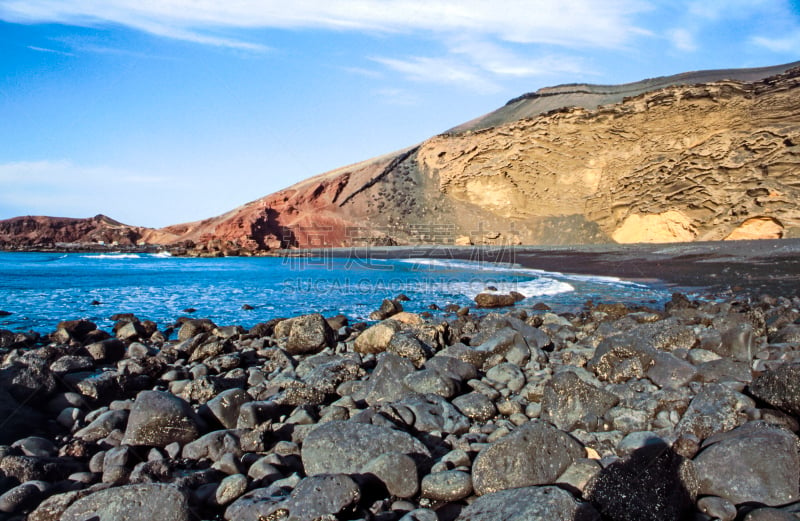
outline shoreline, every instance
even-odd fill
[[[743,295],[753,298],[763,294],[800,295],[800,239],[773,240],[729,241],[627,245],[613,244],[566,246],[461,246],[426,244],[399,246],[360,246],[318,249],[295,249],[270,252],[254,252],[253,256],[278,257],[315,256],[394,258],[422,257],[435,259],[472,260],[518,264],[525,268],[572,274],[618,277],[625,280],[659,284],[668,287],[694,288],[718,296]],[[117,247],[92,245],[92,247],[28,248],[21,250],[2,250],[6,253],[135,253],[152,254],[166,251],[178,258],[195,258],[164,246],[150,245],[143,247]]]
[[[527,268],[571,274],[618,277],[627,280],[661,284],[666,287],[696,288],[715,296],[740,295],[755,298],[763,294],[792,296],[800,295],[800,239],[781,239],[777,240],[731,241],[658,244],[563,246],[411,246],[354,248],[336,248],[329,250],[335,256],[341,257],[353,253],[383,258],[425,257],[446,259],[473,260],[478,252],[479,260],[515,263]],[[306,250],[317,254],[322,250]]]

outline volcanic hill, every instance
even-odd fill
[[[554,245],[620,242],[677,242],[727,239],[800,237],[800,62],[773,67],[694,72],[614,86],[574,84],[548,88],[511,100],[504,107],[401,151],[324,173],[208,220],[153,230],[128,227],[138,234],[134,241],[187,245],[199,252],[250,252],[292,247],[433,243]],[[0,221],[0,241],[18,245],[25,229],[13,220]]]

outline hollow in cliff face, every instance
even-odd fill
[[[779,239],[784,237],[784,227],[778,220],[771,217],[760,216],[747,219],[742,223],[727,236],[724,240],[742,240],[765,239]]]
[[[612,238],[619,243],[654,243],[687,242],[693,241],[697,235],[691,219],[681,212],[674,210],[656,214],[630,214],[618,229],[612,234]]]

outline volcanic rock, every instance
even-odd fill
[[[407,433],[376,425],[354,423],[349,421],[333,421],[324,424],[312,431],[305,439],[302,448],[302,460],[307,475],[345,473],[350,474],[360,472],[366,464],[375,458],[387,452],[400,452],[421,461],[430,457],[430,453],[426,447]]]
[[[798,452],[798,438],[791,432],[759,422],[750,422],[731,431],[715,435],[704,443],[704,448],[693,460],[700,486],[700,493],[726,498],[735,504],[750,502],[771,506],[782,505],[800,500],[800,456]]]
[[[180,398],[168,393],[159,391],[142,391],[137,396],[132,407],[122,443],[133,446],[151,446],[164,447],[174,442],[185,444],[196,439],[199,435],[198,420],[195,413],[189,404]]]
[[[783,364],[756,377],[750,385],[749,390],[753,396],[783,411],[796,416],[800,416],[800,364]]]
[[[521,519],[563,521],[599,521],[601,516],[589,505],[576,500],[572,495],[560,488],[551,486],[531,486],[494,492],[481,496],[461,512],[456,521],[495,521],[499,519]]]
[[[582,457],[585,453],[581,444],[576,440],[548,423],[540,421],[531,421],[520,427],[507,436],[480,452],[474,463],[472,475],[475,492],[482,495],[511,488],[551,484],[578,458]]]
[[[171,485],[161,484],[138,484],[107,489],[96,492],[76,501],[64,511],[61,517],[61,521],[84,521],[88,519],[113,519],[117,521],[149,521],[153,519],[158,519],[162,521],[187,521],[191,518],[186,496],[177,488]]]

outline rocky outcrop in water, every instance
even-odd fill
[[[230,520],[339,519],[395,521],[434,520],[486,521],[505,516],[574,520],[794,519],[800,511],[800,452],[797,380],[800,346],[796,322],[800,299],[765,297],[755,302],[693,302],[678,294],[661,310],[604,304],[561,315],[520,303],[511,311],[420,316],[401,311],[372,325],[310,315],[260,324],[249,330],[196,318],[177,324],[177,339],[132,315],[120,316],[114,335],[85,320],[65,321],[50,335],[0,333],[0,412],[0,518],[38,521],[62,519],[226,519]]]

